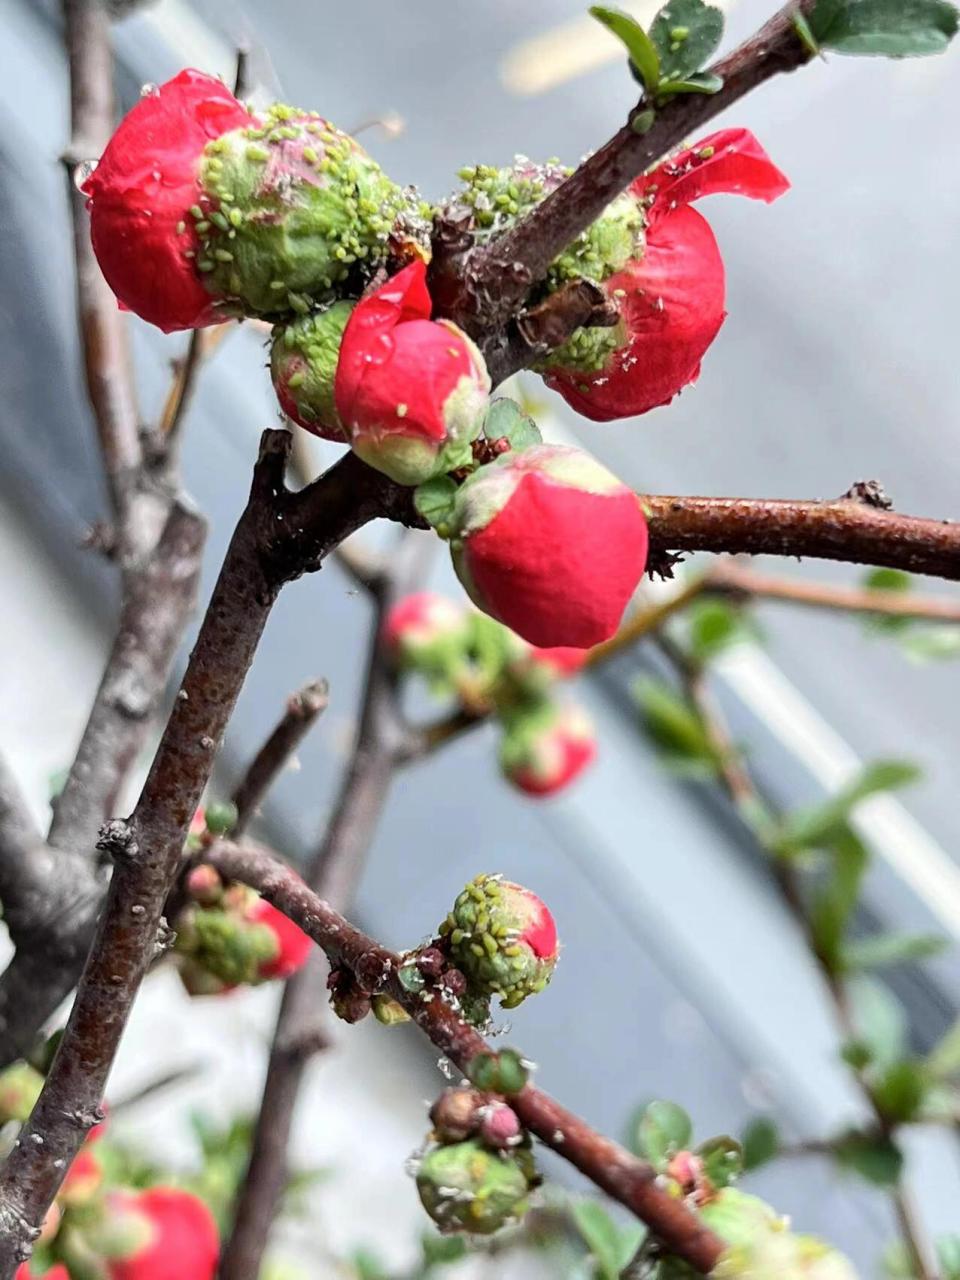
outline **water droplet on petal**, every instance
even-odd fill
[[[141,98],[152,97],[160,97],[160,89],[158,85],[149,81],[141,87],[140,94]]]
[[[98,160],[87,160],[81,162],[74,167],[73,177],[73,181],[76,188],[80,190],[96,169],[98,165]]]

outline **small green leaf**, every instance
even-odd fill
[[[911,1121],[917,1116],[923,1105],[927,1086],[927,1082],[922,1065],[914,1061],[905,1059],[892,1064],[873,1084],[873,1095],[877,1105],[886,1120],[893,1125]]]
[[[688,1147],[692,1138],[692,1123],[689,1116],[683,1108],[673,1102],[657,1100],[647,1106],[640,1119],[637,1138],[639,1148],[651,1163],[660,1170],[673,1154]]]
[[[739,1178],[744,1168],[744,1155],[740,1144],[730,1136],[722,1135],[708,1140],[697,1147],[696,1153],[703,1160],[704,1172],[714,1186],[719,1189],[732,1184]]]
[[[960,1076],[960,1017],[941,1039],[928,1056],[926,1063],[927,1072],[933,1079],[944,1080]]]
[[[655,92],[661,76],[658,50],[652,39],[632,16],[618,9],[600,5],[592,5],[589,13],[605,26],[626,47],[631,64],[635,67],[647,92],[651,95]]]
[[[520,450],[542,443],[542,436],[534,419],[524,412],[520,405],[514,400],[505,397],[493,400],[486,412],[483,424],[483,431],[488,441],[505,438],[513,450]]]
[[[786,853],[820,846],[845,825],[850,814],[861,801],[874,794],[895,789],[916,781],[920,775],[920,770],[910,762],[891,760],[874,762],[865,766],[861,773],[835,795],[816,807],[787,817],[778,838],[778,846]]]
[[[845,54],[899,57],[939,54],[945,50],[958,30],[958,11],[948,0],[819,0],[810,18],[810,28],[815,39],[822,46]]]
[[[909,592],[913,586],[913,577],[904,571],[891,568],[874,568],[864,575],[863,584],[865,589],[874,591]]]
[[[857,1173],[866,1180],[878,1186],[894,1186],[899,1180],[903,1166],[903,1155],[891,1139],[877,1135],[852,1132],[838,1142],[834,1148],[837,1158],[842,1165]]]
[[[745,1171],[751,1171],[770,1161],[776,1156],[780,1146],[778,1129],[772,1120],[764,1116],[759,1116],[749,1122],[744,1131],[741,1143],[743,1156],[743,1166]]]
[[[942,952],[949,944],[947,938],[937,935],[919,935],[892,933],[860,939],[846,943],[842,952],[843,966],[847,971],[868,970],[929,958]]]
[[[456,484],[448,475],[440,475],[424,482],[414,490],[414,504],[417,511],[431,526],[439,532],[450,524],[457,488]]]
[[[665,683],[650,678],[642,678],[635,683],[633,691],[638,704],[646,731],[667,756],[674,760],[708,762],[715,770],[715,754],[706,729],[695,709]]]
[[[842,949],[844,935],[857,900],[862,879],[869,860],[869,855],[865,845],[849,827],[841,827],[833,836],[829,850],[832,856],[830,871],[825,884],[815,896],[810,911],[810,925],[819,955],[833,973],[843,968]]]
[[[907,1026],[905,1012],[897,999],[878,981],[865,977],[856,977],[849,982],[848,989],[852,1018],[858,1041],[869,1054],[870,1061],[882,1069],[904,1057],[907,1038]]]
[[[714,95],[723,88],[723,78],[708,72],[692,73],[683,79],[674,79],[662,81],[658,88],[658,101],[674,96],[684,94],[697,94]]]
[[[597,1200],[587,1199],[576,1202],[572,1207],[572,1213],[575,1224],[595,1261],[601,1280],[618,1280],[621,1266],[621,1246],[619,1229]]]
[[[737,644],[754,642],[759,636],[751,615],[718,599],[706,599],[695,603],[686,610],[685,618],[688,628],[688,641],[692,658],[704,665]]]
[[[650,30],[650,36],[659,52],[662,78],[668,81],[685,81],[706,64],[720,43],[724,28],[724,18],[721,10],[700,0],[670,0],[655,17]]]

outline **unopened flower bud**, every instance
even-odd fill
[[[471,1136],[477,1129],[482,1106],[482,1097],[476,1090],[465,1087],[451,1087],[444,1090],[432,1105],[429,1114],[437,1140],[442,1143],[460,1142]]]
[[[546,797],[562,791],[583,772],[595,758],[597,749],[595,733],[589,717],[578,707],[545,698],[509,717],[499,751],[499,761],[503,776],[515,787],[529,796]]]
[[[609,638],[614,633],[646,567],[648,544],[646,521],[636,494],[591,456],[573,447],[541,444],[507,454],[471,473],[454,497],[451,547],[454,567],[466,591],[478,607],[535,646],[589,648]]]
[[[505,1103],[492,1102],[483,1107],[479,1128],[479,1137],[484,1144],[495,1149],[505,1149],[516,1145],[521,1138],[522,1128],[518,1117],[511,1107]]]
[[[201,864],[190,871],[186,880],[186,888],[189,895],[197,902],[205,906],[212,906],[218,904],[222,898],[224,888],[222,879],[216,869],[208,864]]]
[[[441,1231],[448,1232],[461,1230],[478,1234],[490,1234],[523,1215],[527,1208],[528,1181],[519,1165],[509,1154],[491,1151],[475,1140],[435,1148],[424,1156],[417,1174],[417,1186],[422,1204]]]
[[[440,978],[446,967],[447,961],[442,951],[435,947],[429,947],[418,952],[416,960],[417,967],[426,978],[433,980]]]
[[[555,923],[547,906],[532,891],[493,875],[480,875],[471,882],[458,897],[450,914],[440,927],[440,934],[446,938],[452,959],[465,973],[471,986],[481,995],[499,994],[502,1007],[515,1008],[528,996],[542,990],[550,980],[558,958],[559,949]]]
[[[357,304],[344,330],[334,388],[337,414],[346,427],[353,449],[363,460],[401,484],[413,485],[472,462],[471,443],[478,434],[491,383],[482,356],[469,337],[450,321],[430,319],[432,306],[426,283],[426,267],[416,260]]]

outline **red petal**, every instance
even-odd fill
[[[547,384],[559,392],[574,409],[594,421],[607,421],[642,414],[669,402],[699,375],[701,360],[721,327],[725,314],[725,271],[717,242],[707,221],[693,209],[679,208],[658,220],[649,228],[645,256],[606,282],[608,290],[624,289],[621,311],[631,340],[611,356],[600,373],[553,370],[546,377]]]
[[[655,218],[707,195],[721,193],[739,194],[771,203],[790,188],[789,180],[775,165],[751,131],[739,128],[720,131],[707,137],[691,148],[671,157],[633,183],[632,191],[644,197],[656,193],[650,216]]]

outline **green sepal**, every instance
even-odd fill
[[[483,433],[489,441],[504,438],[508,441],[512,450],[518,451],[543,442],[541,433],[534,419],[526,414],[518,403],[510,398],[502,397],[492,401],[485,415],[483,423]]]
[[[454,504],[458,486],[448,475],[438,475],[420,484],[414,491],[413,497],[414,505],[418,513],[442,537],[448,537],[451,529]]]

